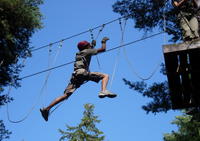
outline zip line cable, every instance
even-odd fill
[[[48,74],[47,74],[43,85],[40,91],[40,93],[35,103],[28,112],[23,118],[17,121],[14,121],[10,119],[10,117],[7,103],[7,114],[8,120],[12,123],[19,123],[27,119],[35,107],[38,103],[40,98],[41,97],[43,92],[46,87],[51,71],[58,68],[74,63],[76,61],[72,61],[67,63],[66,63],[53,67],[49,68],[50,66],[50,61],[48,64],[48,69],[38,72],[25,76],[19,79],[20,80],[34,76],[45,72],[48,72]],[[94,39],[92,31],[96,29],[101,28],[98,33],[95,39],[96,40],[99,36],[102,31],[106,25],[110,24],[116,21],[118,21],[121,23],[121,18],[122,19],[126,19],[127,21],[128,16],[132,15],[130,13],[129,15],[118,18],[110,21],[106,23],[93,28],[79,33],[65,38],[55,42],[51,43],[47,45],[42,46],[38,48],[30,50],[33,52],[44,48],[49,47],[49,53],[51,53],[51,49],[52,45],[59,43],[60,43],[60,46],[58,50],[60,50],[60,49],[62,46],[63,41],[67,40],[72,38],[86,33],[89,32],[91,33],[91,38]],[[125,22],[124,27],[124,29],[123,29],[121,24],[120,25],[120,26],[122,33],[121,41],[119,46],[107,50],[103,53],[107,52],[122,48],[122,47],[130,45],[135,43],[161,34],[165,32],[163,32],[157,33],[131,42],[125,44],[123,43],[124,37],[124,33],[126,24],[126,20]],[[113,80],[114,78],[114,77],[119,59],[117,59],[115,63],[115,67],[113,71],[112,78]],[[56,60],[59,53],[57,52],[54,59],[53,64],[54,64]],[[10,94],[12,87],[11,85],[8,90],[8,95]],[[100,67],[99,61],[97,57],[97,61]],[[120,49],[118,52],[118,57],[120,53]],[[55,110],[57,109],[56,107],[51,113]],[[2,63],[1,61],[0,66]],[[111,84],[112,86],[112,81]]]
[[[14,121],[10,119],[10,118],[8,107],[8,103],[7,106],[7,114],[8,120],[12,123],[19,123],[27,119],[35,107],[37,105],[40,98],[42,94],[46,84],[47,84],[48,78],[51,72],[50,71],[46,77],[45,82],[40,92],[40,95],[38,97],[36,102],[35,103],[26,115],[21,119],[17,121]],[[122,47],[130,45],[140,41],[145,40],[164,33],[165,32],[158,32],[160,33],[153,34],[149,36],[145,37],[142,38],[125,44],[124,45],[121,41],[121,44],[118,46],[107,50],[103,53],[108,52],[118,49],[122,48]],[[34,76],[39,74],[53,70],[73,63],[76,61],[72,61],[67,63],[66,63],[50,68],[47,69],[39,72],[37,72],[33,74],[28,75],[21,78],[20,79],[20,80]],[[10,87],[8,91],[8,95],[10,92],[12,87]],[[50,46],[54,44],[55,44],[55,42],[48,45],[49,46]],[[63,42],[64,40],[65,39],[61,40],[58,42]],[[58,55],[56,54],[55,58],[57,58]],[[57,109],[56,107],[52,112]],[[121,20],[121,18],[118,18],[118,20]],[[99,35],[100,34],[96,35],[99,36]],[[58,108],[60,106],[59,104]],[[122,38],[123,40],[123,35]]]
[[[119,62],[120,48],[125,46],[128,45],[129,45],[136,42],[141,41],[146,39],[151,38],[158,35],[164,33],[162,32],[152,35],[151,36],[140,39],[126,44],[124,44],[124,36],[125,30],[127,19],[125,19],[124,23],[124,27],[122,27],[121,19],[119,19],[120,26],[121,32],[122,30],[121,34],[122,32],[121,37],[120,46],[107,50],[106,52],[111,51],[115,49],[119,49],[117,53],[116,59],[115,61],[114,68],[112,73],[112,77],[110,83],[110,89],[112,88],[112,84],[114,79],[117,67],[117,66]],[[62,102],[53,109],[49,114],[49,116],[64,103],[64,101]],[[92,30],[91,33],[91,37],[93,37],[93,35]],[[93,39],[95,38],[91,38]]]
[[[162,32],[158,32],[160,33],[153,34],[149,36],[141,38],[142,39],[135,40],[131,42],[125,44],[115,47],[112,48],[107,50],[105,52],[101,52],[104,53],[109,52],[115,50],[119,48],[123,48],[122,47],[130,45],[144,40],[157,36],[166,32],[162,31]],[[40,71],[26,76],[24,76],[18,79],[20,80],[34,76],[42,73],[47,72],[51,70],[52,70],[65,66],[69,65],[75,62],[76,61],[72,61],[65,63],[51,68]]]
[[[82,32],[75,34],[65,38],[51,43],[37,48],[31,50],[32,52],[48,47],[50,45],[56,44],[62,41],[68,40],[77,36],[79,36],[86,33],[102,27],[104,27],[104,26],[112,23],[119,20],[120,19],[127,18],[133,14],[128,14],[130,15],[123,16],[118,18],[105,23],[97,26],[95,27]],[[97,38],[99,36],[98,34]]]

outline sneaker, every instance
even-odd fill
[[[42,116],[46,122],[47,120],[48,122],[49,111],[44,109],[40,109],[40,111],[42,115]]]
[[[99,94],[99,98],[110,97],[108,98],[113,98],[117,96],[117,95],[107,90],[103,91],[102,90]]]

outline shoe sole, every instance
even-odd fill
[[[107,95],[108,98],[114,98],[118,95]]]
[[[42,109],[40,109],[40,111],[42,115],[42,116],[46,122],[47,120],[48,122],[48,113],[47,113]]]
[[[99,95],[99,98],[105,98],[107,96],[105,95]]]
[[[114,98],[118,95],[100,95],[99,98],[105,98],[106,97],[110,98]]]

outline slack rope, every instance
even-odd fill
[[[113,69],[112,75],[110,83],[110,89],[112,89],[112,86],[116,72],[118,64],[119,64],[120,49],[120,47],[117,52],[117,53],[114,66]],[[124,43],[124,36],[126,24],[127,20],[125,18],[124,27],[122,27],[122,23],[120,18],[119,22],[121,33],[121,38],[120,45],[121,47]]]
[[[9,112],[9,108],[7,103],[7,117],[9,122],[14,123],[19,123],[25,121],[30,115],[35,108],[37,104],[38,106],[39,100],[40,100],[42,95],[43,95],[44,90],[47,84],[51,71],[50,70],[46,76],[44,84],[41,89],[37,99],[36,100],[36,101],[24,117],[23,117],[19,120],[11,120]],[[54,65],[56,61],[59,53],[60,53],[60,50],[62,46],[62,42],[61,42],[57,51],[53,62]],[[11,95],[10,94],[12,87],[13,86],[10,86],[8,91],[7,95]],[[49,53],[51,53],[51,46],[50,44]],[[50,64],[50,62],[47,63]]]
[[[98,38],[100,34],[103,30],[105,26],[105,24],[103,24],[98,32],[97,36],[95,37],[97,38],[94,38],[93,29],[88,30],[90,31],[90,33],[91,39],[96,41]],[[97,54],[96,57],[96,58],[99,69],[101,70],[101,67],[100,62]]]

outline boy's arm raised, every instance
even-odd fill
[[[106,42],[110,39],[108,37],[104,37],[101,42],[102,43],[102,47],[98,49],[97,50],[98,53],[103,52],[107,51],[106,50]]]

